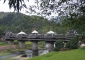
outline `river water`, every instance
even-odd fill
[[[0,56],[0,60],[2,60],[6,58],[15,57],[13,56],[18,56],[18,54],[11,54],[4,56]]]
[[[26,50],[25,53],[27,56],[27,57],[32,58],[32,50]],[[41,55],[46,54],[50,51],[46,50],[39,50],[38,53],[38,55]]]
[[[19,55],[21,54],[17,53],[15,54],[11,54],[3,56],[0,56],[0,60],[2,60],[6,58],[9,58],[14,57]],[[32,50],[26,50],[25,53],[27,56],[27,57],[32,58]],[[38,53],[40,55],[47,54],[48,52],[48,50],[39,50]]]

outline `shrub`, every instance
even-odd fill
[[[69,49],[70,48],[66,48],[64,47],[59,50],[61,51],[68,51]]]
[[[78,47],[78,37],[74,37],[76,38],[72,38],[68,43],[67,41],[66,47],[72,49],[77,49]]]
[[[60,49],[56,47],[55,46],[54,51],[60,51]]]
[[[62,40],[58,40],[60,41],[56,41],[54,50],[57,51],[59,51],[63,46],[64,48],[64,44]]]
[[[18,40],[14,40],[14,44],[18,44]]]
[[[85,46],[84,46],[82,47],[80,48],[84,50],[85,50]]]

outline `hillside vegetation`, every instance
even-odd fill
[[[21,31],[21,30],[27,33],[31,33],[31,31],[35,29],[42,33],[46,33],[47,31],[52,30],[56,32],[57,30],[58,32],[58,27],[60,26],[53,21],[47,21],[49,20],[42,18],[44,17],[34,16],[29,16],[19,13],[10,12],[12,13],[6,13],[0,12],[0,34],[6,33],[5,32],[10,30],[11,31],[16,32],[16,33]]]
[[[52,52],[45,55],[39,56],[29,59],[27,60],[85,60],[85,50],[79,49],[75,50],[68,51],[62,52],[64,51],[60,52]]]

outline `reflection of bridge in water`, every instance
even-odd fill
[[[26,33],[21,31],[20,33],[16,34],[15,34],[11,32],[7,32],[5,35],[5,39],[8,43],[9,44],[14,44],[14,42],[12,41],[17,40],[19,41],[19,47],[21,48],[25,48],[25,42],[27,41],[31,41],[32,42],[32,46],[33,56],[37,56],[38,54],[38,42],[41,41],[45,41],[46,42],[46,46],[45,47],[48,51],[52,51],[54,47],[54,42],[55,42],[61,39],[62,40],[64,41],[62,42],[69,42],[67,41],[72,40],[70,39],[77,36],[81,37],[81,34],[79,34],[74,30],[69,30],[65,35],[63,34],[56,34],[55,32],[51,31],[50,31],[45,34],[39,34],[35,29],[32,33],[27,35]]]

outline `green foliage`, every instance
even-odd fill
[[[58,30],[56,23],[54,22],[51,23],[51,21],[47,21],[49,20],[42,18],[44,17],[34,16],[29,16],[19,13],[3,13],[5,16],[2,17],[4,18],[0,18],[0,33],[2,34],[9,30],[10,30],[17,33],[21,31],[21,30],[27,33],[31,33],[31,31],[35,29],[42,33],[46,33],[47,31],[52,30],[56,32],[56,30]],[[5,15],[5,14],[6,14],[7,15]]]
[[[0,46],[4,44],[5,43],[0,42]]]
[[[60,50],[57,46],[56,48],[55,46],[54,51],[60,51]]]
[[[78,40],[79,42],[78,37],[74,37],[76,38],[72,38],[68,43],[67,41],[66,47],[70,49],[77,49],[78,47]]]
[[[85,34],[85,26],[84,28],[85,24],[85,16],[80,16],[77,18],[68,18],[63,21],[63,25],[67,27],[69,27],[69,29],[73,29],[80,33],[81,33]]]
[[[65,46],[64,45],[64,44],[62,40],[58,41],[56,41],[54,50],[58,51]]]
[[[41,49],[45,48],[44,45],[45,47],[45,42],[44,41],[40,41],[39,43],[38,41],[38,48]]]
[[[6,16],[7,16],[8,13],[0,12],[0,19],[1,19]]]
[[[32,42],[27,42],[26,40],[25,45],[26,43],[26,49],[31,49],[32,48],[31,45],[32,47]]]
[[[0,46],[5,46],[9,44],[3,43],[5,42],[0,41]]]
[[[14,44],[18,44],[18,40],[14,40]]]
[[[84,46],[79,49],[81,49],[85,50],[85,46]]]

